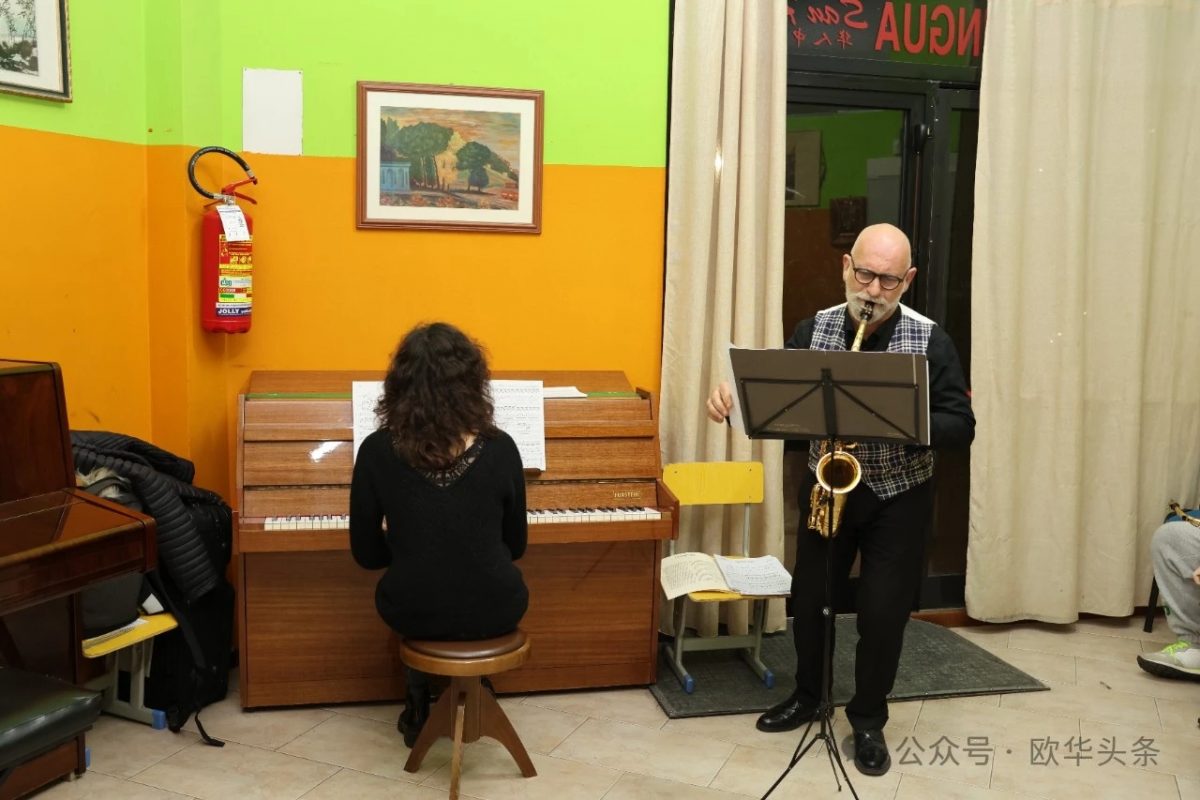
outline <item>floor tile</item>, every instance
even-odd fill
[[[404,707],[404,703],[357,703],[353,704],[342,704],[326,707],[325,710],[349,716],[389,723],[395,726],[400,713]]]
[[[420,772],[406,773],[403,767],[410,753],[393,724],[337,714],[280,748],[279,752],[385,777],[419,783],[449,759],[451,742],[443,736],[425,756]]]
[[[1119,663],[1126,666],[1141,652],[1139,640],[1078,631],[1074,625],[1066,625],[1014,630],[1010,635],[1009,650],[1024,650],[1072,657],[1076,656]]]
[[[36,794],[37,800],[188,800],[188,796],[136,783],[89,770],[74,780],[63,780]]]
[[[1067,800],[1075,798],[1090,800],[1168,800],[1177,796],[1175,777],[1111,763],[1103,765],[1099,762],[1063,763],[1061,749],[1055,757],[1058,763],[1047,763],[1046,751],[1036,759],[1028,752],[999,753],[993,769],[991,788],[1002,790],[1022,792],[1054,800]]]
[[[182,793],[203,800],[295,800],[337,771],[337,767],[229,741],[224,747],[218,748],[197,743],[145,770],[136,777],[137,782]]]
[[[991,789],[946,779],[928,778],[905,773],[901,777],[895,800],[962,800],[1032,800],[1035,796],[1014,792]]]
[[[1003,649],[998,649],[992,652],[1007,663],[1025,672],[1042,683],[1049,685],[1074,685],[1076,681],[1076,659],[1070,655],[1010,647]],[[1013,631],[1014,636],[1019,632]]]
[[[1095,682],[1088,682],[1086,686],[1081,679],[1078,686],[1053,686],[1050,691],[1008,694],[1002,697],[1001,708],[1015,709],[1053,716],[1077,719],[1085,719],[1133,726],[1150,727],[1157,725],[1157,710],[1152,697],[1111,690]]]
[[[716,789],[695,786],[647,776],[625,773],[605,796],[603,800],[732,800],[745,796],[721,791]]]
[[[1200,800],[1200,781],[1192,780],[1181,778],[1177,778],[1178,790],[1179,790],[1180,800]]]
[[[1153,630],[1148,633],[1143,630],[1144,619],[1140,614],[1125,618],[1093,617],[1081,618],[1074,625],[1079,632],[1124,638],[1168,643],[1176,639],[1162,617],[1156,618]]]
[[[333,712],[317,708],[296,708],[243,711],[237,695],[230,695],[224,700],[203,708],[201,722],[209,735],[219,740],[232,741],[269,749],[276,749],[331,717]],[[183,727],[184,731],[198,732],[194,714]]]
[[[700,786],[708,785],[735,747],[727,742],[651,729],[632,724],[589,719],[552,752],[554,756],[613,769],[661,777]]]
[[[507,750],[500,745],[489,743],[473,747],[464,757],[460,786],[461,792],[482,800],[600,800],[622,775],[619,770],[533,753],[531,757],[538,775],[525,779]],[[422,782],[422,786],[439,789],[444,793],[449,788],[451,764],[447,763]]]
[[[1127,766],[1134,766],[1153,771],[1177,775],[1189,779],[1200,780],[1200,736],[1187,736],[1155,730],[1150,730],[1086,721],[1081,721],[1081,737],[1090,747],[1097,748],[1104,747],[1106,751],[1118,756]]]
[[[1007,647],[1011,632],[1015,627],[1011,624],[984,624],[980,625],[963,626],[952,628],[955,633],[990,651],[994,649]]]
[[[550,753],[581,725],[586,721],[587,717],[519,702],[508,702],[501,700],[501,706],[528,751],[546,754]]]
[[[91,769],[111,776],[125,778],[134,776],[149,767],[189,746],[198,740],[198,735],[182,731],[177,734],[164,729],[156,730],[145,724],[107,715],[101,715],[85,737],[85,742],[92,752]]]
[[[359,772],[343,768],[310,791],[302,796],[302,800],[345,800],[349,798],[356,800],[446,800],[446,791]]]
[[[661,728],[668,718],[656,701],[647,689],[637,688],[633,689],[617,689],[583,692],[536,694],[527,697],[524,703],[580,716],[628,723],[654,728]]]
[[[1189,736],[1200,736],[1200,703],[1187,704],[1165,699],[1157,699],[1156,704],[1158,709],[1160,722],[1164,732]]]
[[[790,752],[794,750],[799,740],[800,731],[777,733],[766,733],[759,730],[754,726],[760,714],[723,715],[674,719],[668,720],[661,730],[671,733],[704,737],[749,746]]]
[[[1104,688],[1141,695],[1185,702],[1195,702],[1200,699],[1200,687],[1195,682],[1159,677],[1150,674],[1138,667],[1135,656],[1127,664],[1118,665],[1077,657],[1077,684],[1082,687]]]

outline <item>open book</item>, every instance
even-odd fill
[[[664,558],[661,563],[661,585],[668,600],[690,592],[709,591],[723,591],[755,596],[790,595],[792,577],[774,555],[755,558],[732,558],[692,552],[678,554]]]

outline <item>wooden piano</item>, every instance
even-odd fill
[[[80,646],[78,591],[105,578],[153,568],[156,561],[155,523],[151,518],[75,489],[74,469],[61,371],[56,363],[0,360],[0,664],[46,674],[78,685],[88,677]],[[69,773],[84,772],[83,735],[17,767],[0,788],[0,800],[21,795]]]
[[[254,372],[240,401],[237,465],[238,514],[235,527],[239,585],[240,696],[244,707],[397,699],[404,694],[397,638],[377,617],[373,592],[381,573],[360,569],[351,558],[346,518],[352,467],[352,381],[382,379],[379,372]],[[530,510],[529,548],[519,563],[530,591],[530,607],[521,625],[533,639],[533,655],[525,667],[494,678],[499,691],[529,691],[648,684],[655,680],[658,647],[659,567],[664,541],[677,535],[678,503],[662,483],[655,411],[648,392],[633,389],[621,372],[495,372],[496,379],[542,380],[545,386],[577,386],[588,397],[545,400],[547,470],[527,478],[527,504]],[[590,509],[566,522],[545,522],[547,509]]]

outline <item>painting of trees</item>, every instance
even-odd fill
[[[38,74],[37,33],[35,0],[0,0],[0,70],[4,70],[34,75]]]

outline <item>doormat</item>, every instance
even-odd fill
[[[670,718],[760,712],[788,698],[793,691],[796,660],[790,624],[787,631],[763,636],[762,659],[775,675],[775,687],[769,690],[735,650],[686,652],[683,663],[696,684],[692,694],[685,693],[668,663],[664,648],[660,650],[657,683],[649,689]],[[907,625],[896,682],[889,699],[899,701],[930,698],[1048,690],[1044,684],[949,629],[933,623],[913,619]],[[833,667],[833,699],[836,706],[844,706],[851,697],[854,680],[854,658],[858,638],[854,614],[837,616],[836,642]]]

